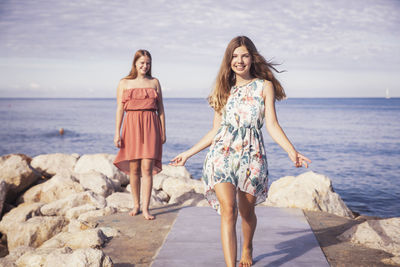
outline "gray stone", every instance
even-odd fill
[[[72,171],[79,157],[80,156],[58,153],[53,154],[45,154],[34,157],[31,162],[31,166],[46,176],[53,176],[62,172],[66,170]]]
[[[40,176],[34,172],[30,169],[29,164],[32,160],[28,156],[21,154],[8,154],[10,155],[0,156],[0,181],[3,180],[6,182],[8,189],[8,193],[12,195],[10,195],[10,199],[14,199],[17,195],[38,180]]]
[[[107,176],[97,171],[91,170],[91,171],[84,173],[80,173],[76,175],[76,177],[79,181],[79,182],[85,189],[90,190],[99,195],[106,197],[114,192],[115,192],[114,185],[113,181],[107,177]]]
[[[115,155],[107,154],[88,154],[80,157],[78,161],[75,166],[74,171],[78,173],[86,173],[92,170],[97,171],[102,173],[106,176],[111,179],[115,179],[120,181],[121,185],[126,185],[129,183],[129,179],[127,175],[120,171],[113,163],[114,159],[115,159]]]

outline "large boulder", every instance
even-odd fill
[[[13,209],[3,216],[3,217],[0,223],[0,232],[1,232],[7,235],[8,231],[13,228],[14,228],[16,224],[20,223],[25,222],[31,218],[37,216],[41,216],[40,209],[44,204],[45,203],[24,203]]]
[[[171,204],[177,203],[179,204],[187,200],[191,195],[186,193],[191,192],[199,194],[204,194],[204,186],[201,181],[188,178],[181,177],[175,178],[177,177],[169,177],[163,181],[162,186],[162,190],[167,193],[170,198],[168,203]]]
[[[127,193],[126,193],[117,192],[112,194],[106,198],[107,206],[110,207],[117,209],[118,212],[125,212],[129,211],[133,209],[134,203],[131,194]]]
[[[65,216],[69,221],[76,219],[82,214],[87,213],[87,212],[97,210],[96,206],[95,206],[91,204],[85,204],[80,206],[74,207],[66,211]]]
[[[53,236],[61,232],[64,227],[66,223],[64,218],[60,216],[41,216],[39,217],[34,217],[30,219],[25,222],[19,223],[14,223],[14,226],[7,229],[7,238],[8,250],[11,251],[16,248],[20,246],[25,246],[38,247]]]
[[[6,182],[8,189],[8,194],[7,198],[11,201],[15,199],[18,194],[27,188],[38,180],[40,176],[31,169],[29,165],[32,159],[27,156],[22,154],[8,154],[10,155],[0,156],[0,181],[3,180]]]
[[[84,173],[79,173],[74,176],[79,180],[79,182],[85,189],[90,190],[99,195],[106,197],[114,192],[115,192],[114,185],[111,179],[110,179],[105,175],[100,172],[92,170],[91,171]]]
[[[127,175],[120,171],[113,163],[114,159],[115,159],[115,155],[107,154],[88,154],[80,157],[75,166],[74,171],[78,173],[86,173],[92,170],[97,171],[102,173],[110,179],[114,179],[120,181],[121,185],[126,185],[129,183],[129,179]]]
[[[279,179],[271,184],[266,202],[263,203],[263,205],[271,206],[297,208],[313,211],[322,211],[345,217],[354,218],[352,211],[345,204],[338,194],[333,191],[331,180],[326,176],[309,171],[296,177],[292,176],[287,176]]]
[[[42,244],[40,248],[56,248],[69,247],[73,249],[84,248],[99,248],[103,246],[108,239],[104,234],[100,228],[94,228],[96,229],[91,229],[83,231],[77,232],[62,232],[56,235]]]
[[[78,153],[70,155],[68,154],[54,153],[56,154],[45,154],[34,157],[31,162],[30,165],[45,176],[50,177],[65,171],[73,170],[76,163],[79,157]]]
[[[395,218],[384,219],[378,220],[368,220],[360,224],[354,226],[343,233],[338,238],[343,241],[349,241],[353,243],[360,244],[364,246],[376,249],[383,250],[394,255],[398,257],[400,256],[400,216]]]
[[[25,203],[40,202],[49,203],[66,197],[73,194],[79,193],[84,191],[84,187],[78,183],[75,177],[69,173],[65,173],[63,174],[57,174],[47,181],[32,187],[19,197],[18,203]]]
[[[167,176],[172,177],[176,177],[183,178],[187,180],[188,180],[192,179],[191,175],[185,166],[178,166],[166,165],[162,165],[162,171],[158,174],[154,176],[156,176],[161,174]]]
[[[74,194],[62,199],[43,205],[40,210],[43,215],[50,216],[55,216],[57,215],[64,216],[68,210],[72,209],[72,208],[87,204],[93,205],[97,208],[105,208],[106,204],[105,198],[94,193],[90,191],[83,192]]]
[[[77,219],[80,221],[87,221],[92,218],[100,217],[109,215],[113,214],[117,212],[117,210],[116,208],[107,206],[107,207],[100,209],[99,209],[88,211],[79,215],[79,216]]]
[[[58,249],[48,248],[38,249],[34,251],[26,253],[16,261],[17,266],[42,267],[68,267],[72,266],[77,267],[86,267],[90,266],[103,267],[112,267],[113,265],[112,261],[110,257],[105,255],[102,251],[98,249],[88,248],[73,250],[68,247]]]

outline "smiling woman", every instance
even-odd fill
[[[308,166],[311,161],[296,150],[284,133],[278,122],[275,110],[275,101],[285,97],[285,93],[281,85],[271,71],[275,69],[272,63],[266,61],[258,52],[252,41],[247,36],[239,36],[231,40],[226,49],[214,89],[209,98],[209,104],[214,110],[213,127],[200,141],[191,148],[176,156],[172,161],[172,165],[184,165],[189,158],[209,146],[211,146],[204,163],[202,179],[206,188],[205,196],[211,206],[221,214],[221,238],[225,261],[227,266],[236,266],[237,247],[236,224],[238,210],[242,218],[243,245],[240,266],[245,267],[252,265],[253,239],[257,222],[254,207],[259,203],[266,200],[268,189],[268,170],[266,154],[261,130],[265,118],[268,131],[273,139],[286,151],[296,167]]]

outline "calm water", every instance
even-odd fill
[[[297,149],[313,160],[310,170],[327,175],[333,181],[333,186],[352,210],[365,214],[385,217],[400,216],[400,98],[387,99],[355,98],[353,99],[289,99],[277,104],[278,117],[281,125]],[[32,157],[40,154],[51,153],[118,153],[113,144],[114,124],[116,107],[114,99],[0,99],[0,155],[11,153],[24,153]],[[188,148],[196,142],[211,128],[213,113],[204,99],[165,99],[167,130],[167,142],[164,147],[163,162],[166,163],[180,152]],[[287,175],[298,175],[306,170],[293,168],[285,152],[271,139],[264,129],[264,137],[270,173],[270,182]],[[206,150],[188,160],[187,167],[195,178],[200,178],[202,165]],[[58,136],[58,130],[61,126],[66,130],[63,136]]]

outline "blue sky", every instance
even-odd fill
[[[400,97],[400,1],[373,0],[305,1],[286,0],[280,1],[196,1],[188,0],[166,1],[159,0],[151,1],[50,1],[14,1],[2,0],[0,6],[0,97],[114,97],[118,81],[129,72],[134,52],[141,47],[149,50],[153,57],[153,75],[160,79],[165,97],[207,97],[215,78],[227,43],[236,35],[246,35],[252,39],[260,51],[266,58],[282,64],[279,68],[287,71],[278,75],[289,97],[383,97],[387,88],[392,96]]]

